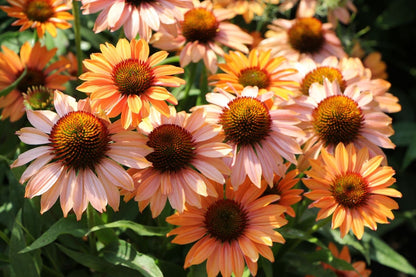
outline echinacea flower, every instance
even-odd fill
[[[257,274],[257,264],[260,255],[273,262],[275,258],[270,248],[274,242],[285,243],[284,237],[274,229],[282,227],[288,221],[281,216],[285,209],[282,205],[270,204],[280,197],[276,195],[261,196],[263,191],[250,184],[242,186],[235,192],[227,181],[224,193],[223,185],[216,186],[218,197],[205,197],[201,204],[201,208],[187,206],[183,213],[176,213],[165,219],[168,223],[179,226],[168,233],[168,236],[177,235],[171,242],[178,244],[187,244],[195,242],[187,254],[184,266],[186,268],[206,261],[207,276],[214,277],[220,273],[225,277],[234,276],[239,277],[243,275],[245,263],[253,276]]]
[[[322,23],[319,19],[312,17],[302,17],[291,20],[283,19],[276,19],[268,27],[270,30],[265,33],[266,39],[259,44],[259,49],[270,49],[273,56],[284,56],[291,61],[297,61],[306,56],[310,57],[315,61],[320,62],[328,56],[334,56],[341,58],[346,56],[339,39],[334,32],[330,23]]]
[[[336,147],[333,155],[322,149],[320,157],[316,160],[311,160],[311,169],[305,172],[308,178],[303,179],[304,184],[311,190],[304,195],[314,201],[308,206],[320,208],[316,220],[320,220],[328,217],[332,215],[332,229],[340,228],[341,237],[344,237],[351,229],[357,238],[361,239],[363,235],[365,225],[374,231],[377,227],[377,223],[388,223],[388,219],[394,219],[391,209],[398,209],[398,204],[389,197],[402,197],[401,193],[395,189],[390,187],[396,180],[392,176],[396,173],[390,166],[380,166],[384,156],[377,156],[370,158],[367,148],[362,148],[358,152],[352,143],[345,147],[343,143],[339,143]]]
[[[249,53],[246,44],[251,44],[253,39],[249,34],[243,31],[238,26],[223,20],[232,18],[234,14],[222,9],[213,9],[211,1],[194,1],[195,7],[186,11],[184,15],[184,19],[177,24],[163,27],[159,32],[154,35],[154,39],[151,42],[154,47],[170,51],[173,50],[180,50],[180,63],[181,67],[185,67],[191,62],[195,63],[203,59],[205,65],[211,73],[215,73],[217,69],[217,55],[221,56],[225,55],[221,45],[246,53]]]
[[[278,166],[278,173],[274,174],[273,182],[272,186],[265,184],[261,186],[267,186],[263,193],[263,196],[272,194],[281,196],[277,201],[273,203],[286,207],[285,213],[292,217],[296,216],[294,209],[291,206],[294,204],[299,202],[302,198],[303,189],[296,189],[292,188],[301,180],[296,176],[299,174],[299,170],[297,169],[288,170],[290,163],[286,163]]]
[[[192,8],[192,0],[163,0],[141,1],[118,0],[114,1],[100,0],[82,0],[82,6],[83,14],[91,14],[101,11],[96,20],[94,27],[94,31],[98,33],[108,29],[113,32],[123,27],[126,36],[129,40],[136,38],[138,33],[141,38],[148,42],[152,35],[152,30],[158,31],[161,24],[173,24],[177,21],[183,19],[183,8]]]
[[[130,43],[125,39],[120,39],[115,47],[108,43],[101,45],[101,53],[95,53],[91,55],[91,59],[87,59],[83,62],[88,72],[83,73],[79,78],[85,82],[76,88],[88,94],[91,98],[93,107],[99,108],[107,112],[109,117],[112,118],[121,114],[121,121],[124,128],[135,127],[139,124],[141,120],[149,115],[150,104],[163,114],[169,115],[169,108],[165,101],[167,101],[172,104],[177,104],[177,99],[164,87],[176,87],[186,82],[182,79],[171,75],[183,73],[183,69],[172,65],[157,65],[169,55],[166,51],[160,51],[153,54],[149,57],[149,47],[146,41],[133,39]]]
[[[309,96],[301,96],[295,99],[296,105],[286,107],[297,111],[300,115],[299,118],[303,121],[300,125],[306,134],[305,139],[299,144],[304,144],[303,150],[305,155],[298,159],[299,166],[301,171],[307,168],[307,162],[309,158],[315,158],[319,155],[320,149],[325,148],[332,153],[336,145],[341,142],[345,144],[352,143],[359,149],[364,147],[368,148],[371,157],[378,155],[386,156],[380,147],[392,149],[396,145],[388,138],[395,133],[391,125],[392,119],[387,115],[379,110],[373,100],[373,95],[367,91],[362,91],[356,86],[348,86],[342,93],[337,81],[331,82],[325,77],[323,85],[316,83],[312,84],[309,90]]]
[[[235,189],[248,177],[257,187],[261,187],[261,177],[265,179],[268,184],[272,184],[274,178],[273,173],[278,172],[278,164],[284,163],[282,158],[296,164],[295,154],[300,154],[301,150],[295,138],[304,136],[303,130],[296,126],[300,121],[297,117],[297,113],[293,111],[279,107],[277,102],[272,101],[273,93],[269,92],[259,95],[258,87],[247,87],[233,95],[220,89],[216,92],[206,94],[206,98],[210,105],[195,106],[195,110],[201,108],[206,110],[208,119],[222,126],[225,136],[225,141],[233,147],[233,158],[227,158],[227,162],[232,166],[231,182]]]
[[[246,23],[251,23],[255,15],[258,16],[262,16],[267,5],[274,5],[278,4],[280,0],[253,0],[255,1],[249,0],[213,0],[214,8],[221,8],[226,9],[238,15],[241,15]]]
[[[32,47],[28,41],[21,46],[20,56],[5,46],[2,46],[2,53],[0,53],[0,90],[7,88],[17,80],[22,74],[26,70],[24,77],[20,81],[16,88],[11,91],[5,96],[0,97],[0,109],[3,109],[1,114],[3,119],[9,118],[11,122],[19,120],[25,113],[24,98],[23,94],[27,92],[29,88],[42,86],[48,89],[57,89],[61,90],[65,89],[64,84],[69,80],[69,76],[61,75],[68,65],[66,61],[59,61],[48,64],[55,55],[57,48],[49,50],[38,42]]]
[[[66,11],[71,9],[71,1],[57,0],[6,0],[12,6],[0,6],[0,8],[8,14],[8,16],[18,18],[18,19],[11,24],[14,26],[21,26],[19,31],[23,31],[29,28],[36,28],[37,34],[39,38],[43,38],[46,31],[56,38],[57,32],[56,28],[63,29],[69,29],[72,25],[66,21],[69,20],[73,20],[73,15]]]
[[[217,196],[212,182],[224,183],[224,175],[229,174],[229,169],[222,159],[231,153],[231,147],[222,142],[224,138],[220,127],[207,122],[203,110],[196,111],[191,114],[185,113],[184,111],[176,113],[175,109],[171,107],[169,116],[162,115],[154,109],[151,109],[150,117],[141,123],[138,130],[144,133],[147,138],[145,142],[152,150],[145,158],[152,163],[150,167],[140,170],[133,169],[129,171],[135,181],[136,188],[133,193],[127,193],[128,198],[135,196],[135,200],[139,202],[139,207],[141,211],[150,203],[150,207],[153,217],[157,217],[165,206],[168,199],[171,206],[180,212],[184,211],[185,203],[199,207],[202,196],[212,195]]]
[[[345,244],[340,252],[336,246],[333,242],[329,242],[328,248],[331,252],[333,256],[337,258],[345,261],[348,263],[350,263],[354,270],[343,270],[337,269],[326,263],[322,263],[323,268],[328,269],[334,272],[336,276],[351,277],[369,277],[371,273],[371,270],[366,268],[366,263],[363,261],[357,261],[353,263],[351,261],[351,257],[348,246]],[[304,277],[315,277],[311,275],[308,275]]]
[[[287,60],[283,57],[270,58],[270,51],[264,51],[253,49],[247,56],[237,51],[232,51],[224,55],[225,63],[219,63],[218,66],[226,73],[219,73],[208,77],[212,81],[210,85],[218,87],[230,92],[235,90],[241,92],[247,86],[258,86],[260,95],[268,91],[272,91],[277,95],[285,99],[294,94],[293,90],[298,87],[298,83],[292,80],[289,76],[297,72],[294,68],[290,68],[285,62]]]
[[[88,100],[81,100],[77,103],[75,99],[58,91],[55,91],[54,102],[56,113],[48,110],[40,111],[27,110],[28,121],[35,127],[23,127],[17,134],[23,143],[38,146],[20,154],[10,167],[17,167],[31,162],[19,179],[22,184],[28,181],[26,186],[25,197],[31,198],[41,195],[41,213],[48,211],[54,204],[59,196],[62,210],[65,217],[72,208],[75,213],[79,221],[89,203],[99,212],[105,211],[108,203],[115,211],[119,206],[120,196],[118,188],[132,190],[134,186],[132,178],[125,170],[122,165],[134,168],[141,168],[151,165],[144,157],[150,152],[144,141],[144,137],[135,132],[123,130],[119,124],[108,122],[96,116],[91,108]]]

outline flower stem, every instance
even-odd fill
[[[88,229],[91,230],[95,225],[95,221],[94,217],[95,215],[95,211],[93,207],[89,204],[87,208],[87,219]],[[95,234],[92,232],[88,234],[88,238],[91,254],[95,254],[97,250],[96,245],[96,241]]]
[[[82,72],[82,60],[83,60],[81,48],[81,34],[80,30],[81,26],[80,19],[80,14],[79,1],[72,1],[72,10],[74,18],[73,28],[74,28],[75,43],[76,47],[77,64],[78,68],[77,67],[78,74],[79,76]]]
[[[190,104],[190,97],[189,95],[195,79],[196,71],[198,63],[190,63],[185,69],[185,77],[186,81],[185,90],[185,94],[181,102],[178,107],[179,111],[188,109]]]

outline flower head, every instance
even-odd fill
[[[252,274],[256,276],[258,256],[262,255],[273,263],[274,257],[270,248],[274,242],[285,243],[284,237],[273,229],[282,227],[288,222],[281,216],[285,208],[279,205],[270,204],[280,198],[276,195],[270,195],[261,197],[262,191],[248,182],[241,186],[237,191],[233,190],[231,185],[227,182],[225,192],[222,185],[216,186],[218,197],[205,197],[201,204],[201,208],[187,206],[183,213],[176,213],[165,220],[169,223],[180,226],[168,233],[168,236],[177,235],[171,242],[179,244],[195,243],[187,254],[184,267],[186,268],[192,265],[199,264],[206,260],[206,267],[208,276],[216,276],[219,272],[223,276],[228,277],[233,273],[238,277],[243,275],[245,263]]]
[[[223,8],[242,16],[245,22],[248,23],[252,22],[254,15],[259,16],[263,15],[265,9],[268,4],[274,5],[279,4],[280,0],[253,0],[255,1],[247,0],[213,0],[214,8]]]
[[[315,61],[320,62],[328,56],[335,56],[339,58],[346,56],[339,39],[334,32],[330,23],[323,23],[316,18],[310,17],[302,17],[291,20],[281,19],[275,19],[269,27],[270,31],[266,32],[266,39],[259,44],[259,48],[264,49],[271,49],[273,56],[284,56],[293,61],[297,61],[301,58],[307,56],[312,57]]]
[[[82,6],[83,14],[89,14],[101,11],[97,18],[94,27],[94,31],[98,33],[108,29],[111,31],[115,31],[123,27],[125,35],[129,40],[136,38],[137,34],[147,42],[152,37],[152,30],[158,31],[161,24],[174,24],[178,20],[183,20],[183,8],[192,8],[192,0],[162,0],[142,1],[124,0],[118,1],[96,0],[82,0]]]
[[[189,114],[182,112],[176,113],[174,108],[170,108],[170,116],[163,115],[153,109],[149,118],[139,125],[141,131],[147,136],[146,145],[150,147],[152,151],[145,157],[152,165],[144,170],[129,170],[136,183],[136,188],[133,194],[127,193],[128,198],[135,196],[135,200],[139,202],[140,211],[144,209],[149,203],[153,217],[158,216],[168,200],[173,208],[182,212],[186,202],[191,205],[200,207],[201,196],[216,195],[212,182],[224,183],[224,174],[229,174],[229,169],[222,160],[231,152],[231,147],[221,141],[225,138],[221,135],[219,126],[208,123],[202,110]]]
[[[85,82],[76,88],[82,91],[88,93],[92,101],[92,106],[105,110],[110,118],[115,117],[121,114],[121,120],[124,128],[135,127],[139,124],[141,120],[149,115],[150,104],[163,114],[169,115],[169,108],[165,101],[167,101],[172,104],[177,104],[177,99],[163,86],[172,87],[176,87],[184,83],[184,80],[170,75],[183,73],[183,69],[170,65],[157,65],[167,57],[168,53],[164,51],[157,52],[149,57],[149,47],[146,41],[142,40],[133,40],[129,43],[126,39],[120,39],[115,47],[108,43],[101,45],[101,53],[96,53],[91,55],[91,59],[84,60],[84,64],[88,71],[82,74],[79,78]]]
[[[316,220],[322,219],[332,215],[332,229],[340,227],[341,237],[344,237],[351,228],[357,238],[360,240],[364,232],[365,225],[375,231],[377,227],[377,223],[388,223],[387,217],[393,220],[394,216],[391,210],[398,208],[398,204],[389,197],[401,197],[401,192],[389,187],[397,181],[392,177],[395,173],[391,167],[387,166],[380,166],[383,159],[382,155],[370,158],[367,148],[362,148],[358,152],[352,143],[345,147],[342,142],[336,146],[335,153],[332,155],[322,148],[321,156],[316,160],[311,160],[311,169],[305,173],[309,178],[303,179],[304,184],[311,190],[304,195],[314,201],[310,206],[320,208]]]
[[[204,1],[200,3],[195,1],[195,7],[186,11],[184,18],[179,24],[164,27],[160,29],[160,32],[155,34],[152,45],[158,48],[166,50],[176,50],[181,49],[180,56],[180,63],[183,68],[191,62],[195,63],[203,59],[206,67],[214,74],[217,69],[217,55],[223,56],[224,52],[220,45],[223,45],[242,52],[247,53],[249,48],[244,44],[251,44],[253,39],[249,34],[241,30],[238,26],[224,21],[233,16],[233,13],[220,9],[213,9],[211,1]]]
[[[12,23],[13,26],[21,26],[19,31],[23,31],[29,28],[36,28],[37,33],[40,38],[44,37],[45,31],[49,32],[55,38],[57,34],[56,28],[63,29],[67,29],[71,27],[71,24],[66,21],[73,19],[73,15],[66,11],[71,9],[70,1],[56,0],[8,0],[8,3],[12,6],[1,6],[0,8],[8,14],[8,16],[17,18],[19,19]]]
[[[297,71],[285,64],[286,59],[283,57],[270,58],[270,51],[264,51],[253,49],[247,56],[238,51],[229,53],[224,55],[225,62],[217,65],[226,73],[221,73],[210,76],[208,80],[212,80],[211,85],[222,88],[229,92],[237,91],[241,92],[246,86],[258,86],[260,94],[264,93],[268,91],[273,91],[275,95],[286,98],[294,92],[289,89],[297,88],[298,83],[291,80],[289,76],[293,75]]]
[[[51,111],[27,111],[29,122],[35,127],[24,127],[17,133],[22,142],[31,145],[40,145],[21,154],[11,166],[16,167],[31,162],[19,179],[22,184],[28,181],[26,188],[25,197],[30,198],[41,195],[41,214],[50,209],[59,197],[62,210],[65,217],[72,208],[79,221],[89,202],[99,212],[106,211],[107,202],[114,210],[118,210],[120,196],[118,188],[129,190],[134,189],[133,180],[121,165],[136,168],[143,168],[151,164],[144,158],[150,151],[144,142],[144,138],[135,132],[129,131],[124,131],[118,123],[111,124],[95,115],[88,100],[82,100],[77,103],[75,99],[58,91],[55,91],[54,102],[56,113]]]
[[[309,90],[309,96],[301,96],[295,99],[296,103],[292,108],[300,113],[300,117],[302,121],[301,126],[306,134],[305,140],[300,143],[304,145],[304,155],[298,160],[301,170],[307,168],[307,163],[309,158],[316,158],[322,148],[326,148],[331,154],[336,145],[341,142],[345,144],[352,143],[358,148],[368,147],[371,157],[378,155],[386,156],[380,148],[395,148],[394,144],[389,138],[394,132],[391,123],[391,118],[384,113],[379,111],[373,100],[373,95],[368,91],[362,91],[356,86],[348,86],[342,94],[337,81],[331,82],[325,77],[323,86],[315,82]]]
[[[278,164],[283,162],[283,158],[293,163],[296,163],[295,154],[301,153],[301,149],[296,141],[295,137],[303,137],[303,131],[295,125],[300,122],[296,112],[280,108],[277,103],[275,106],[271,99],[274,95],[271,92],[259,95],[258,87],[245,87],[241,93],[236,92],[236,95],[232,95],[220,89],[216,92],[207,94],[207,100],[211,105],[200,106],[196,107],[206,109],[208,118],[212,121],[221,125],[225,135],[226,142],[232,146],[234,157],[227,159],[232,168],[231,181],[236,190],[245,179],[247,175],[256,186],[261,187],[261,177],[263,176],[268,184],[272,184],[273,180],[273,173],[278,171]]]
[[[69,80],[69,76],[59,74],[68,66],[67,62],[61,60],[50,64],[49,63],[54,56],[57,50],[56,48],[49,50],[44,46],[41,46],[39,42],[32,47],[29,42],[25,42],[20,50],[20,56],[5,46],[1,46],[3,51],[0,55],[0,90],[4,89],[13,83],[25,72],[24,76],[20,81],[15,89],[14,89],[5,96],[0,97],[0,108],[2,108],[2,115],[3,119],[8,118],[13,122],[19,120],[25,113],[24,98],[24,94],[27,93],[29,88],[38,87],[42,86],[46,89],[64,89],[64,83]]]

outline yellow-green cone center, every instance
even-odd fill
[[[171,124],[164,124],[154,129],[149,135],[147,145],[153,148],[155,150],[146,156],[146,159],[152,162],[154,168],[162,172],[176,172],[191,165],[190,164],[195,155],[195,144],[192,135],[185,129],[177,125]]]
[[[187,41],[198,41],[201,43],[206,43],[215,39],[218,29],[219,24],[216,18],[212,12],[204,8],[194,8],[185,13],[184,17],[184,21],[182,23],[182,33]]]
[[[325,78],[326,78],[331,82],[337,81],[339,85],[342,92],[344,91],[346,87],[346,83],[344,79],[343,78],[342,74],[338,69],[331,67],[325,66],[321,66],[311,71],[307,74],[305,76],[301,82],[300,88],[303,94],[305,95],[309,95],[309,89],[313,83],[316,83],[323,84]]]
[[[29,20],[35,21],[43,23],[49,20],[54,14],[54,10],[49,1],[45,0],[29,0],[26,5],[25,12],[26,15]]]
[[[338,95],[329,97],[321,101],[312,113],[313,121],[313,126],[316,133],[325,144],[326,145],[336,145],[341,142],[347,144],[354,141],[358,136],[364,120],[362,112],[358,105],[354,100],[342,95]]]
[[[223,127],[227,141],[230,141],[240,146],[247,145],[252,145],[260,142],[270,134],[272,121],[268,109],[264,103],[255,98],[249,97],[238,97],[228,103],[228,107],[223,108],[223,109],[219,122]]]
[[[55,155],[55,159],[60,161],[67,166],[68,166],[77,170],[80,169],[89,168],[93,169],[95,165],[99,163],[104,156],[108,149],[110,140],[109,136],[109,132],[106,126],[102,120],[90,113],[82,111],[77,111],[75,112],[71,112],[59,119],[53,127],[49,138]]]
[[[248,224],[248,217],[246,212],[241,206],[241,205],[233,200],[227,199],[218,200],[210,206],[205,214],[205,219],[204,223],[206,228],[211,236],[216,239],[222,242],[229,242],[238,239],[244,232]]]
[[[251,68],[242,69],[238,78],[238,82],[245,87],[248,86],[256,86],[259,88],[267,88],[269,85],[270,81],[267,72],[258,68],[253,67]]]
[[[121,94],[126,95],[137,95],[139,96],[146,92],[152,85],[155,77],[152,68],[146,62],[140,61],[137,59],[129,59],[121,62],[116,65],[113,69],[112,76],[114,83],[117,87]]]
[[[347,173],[338,177],[332,182],[331,192],[337,203],[347,208],[351,208],[358,207],[364,204],[369,195],[367,182],[360,175],[356,173]]]
[[[289,42],[292,47],[293,48],[301,53],[316,53],[320,51],[322,47],[324,42],[324,38],[322,28],[322,22],[315,18],[298,18],[292,27],[288,30],[288,34]]]
[[[37,110],[50,110],[54,108],[53,105],[53,96],[54,98],[53,90],[49,88],[47,88],[43,86],[32,86],[27,89],[27,93],[25,95],[24,93],[25,104],[29,106],[30,109]]]

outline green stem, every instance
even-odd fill
[[[78,69],[78,74],[79,76],[82,72],[82,60],[83,60],[81,48],[81,34],[80,30],[81,26],[80,19],[80,14],[79,1],[72,1],[72,12],[74,17],[74,21],[73,25],[74,31],[76,50],[77,61]]]
[[[195,79],[196,71],[198,63],[193,63],[191,62],[185,69],[185,76],[186,82],[184,94],[185,92],[185,94],[181,102],[178,106],[178,110],[181,111],[181,110],[185,110],[189,107],[190,103],[189,104],[190,100],[189,94]]]
[[[175,63],[179,63],[180,59],[179,60],[179,56],[175,55],[177,56],[172,56],[167,58],[159,63],[157,64],[159,65],[170,64]]]
[[[94,215],[95,217],[95,211],[93,207],[89,204],[87,208],[87,219],[88,229],[90,230],[96,225]],[[97,250],[96,245],[96,238],[94,232],[90,232],[88,235],[88,239],[90,248],[91,254],[95,254]]]

